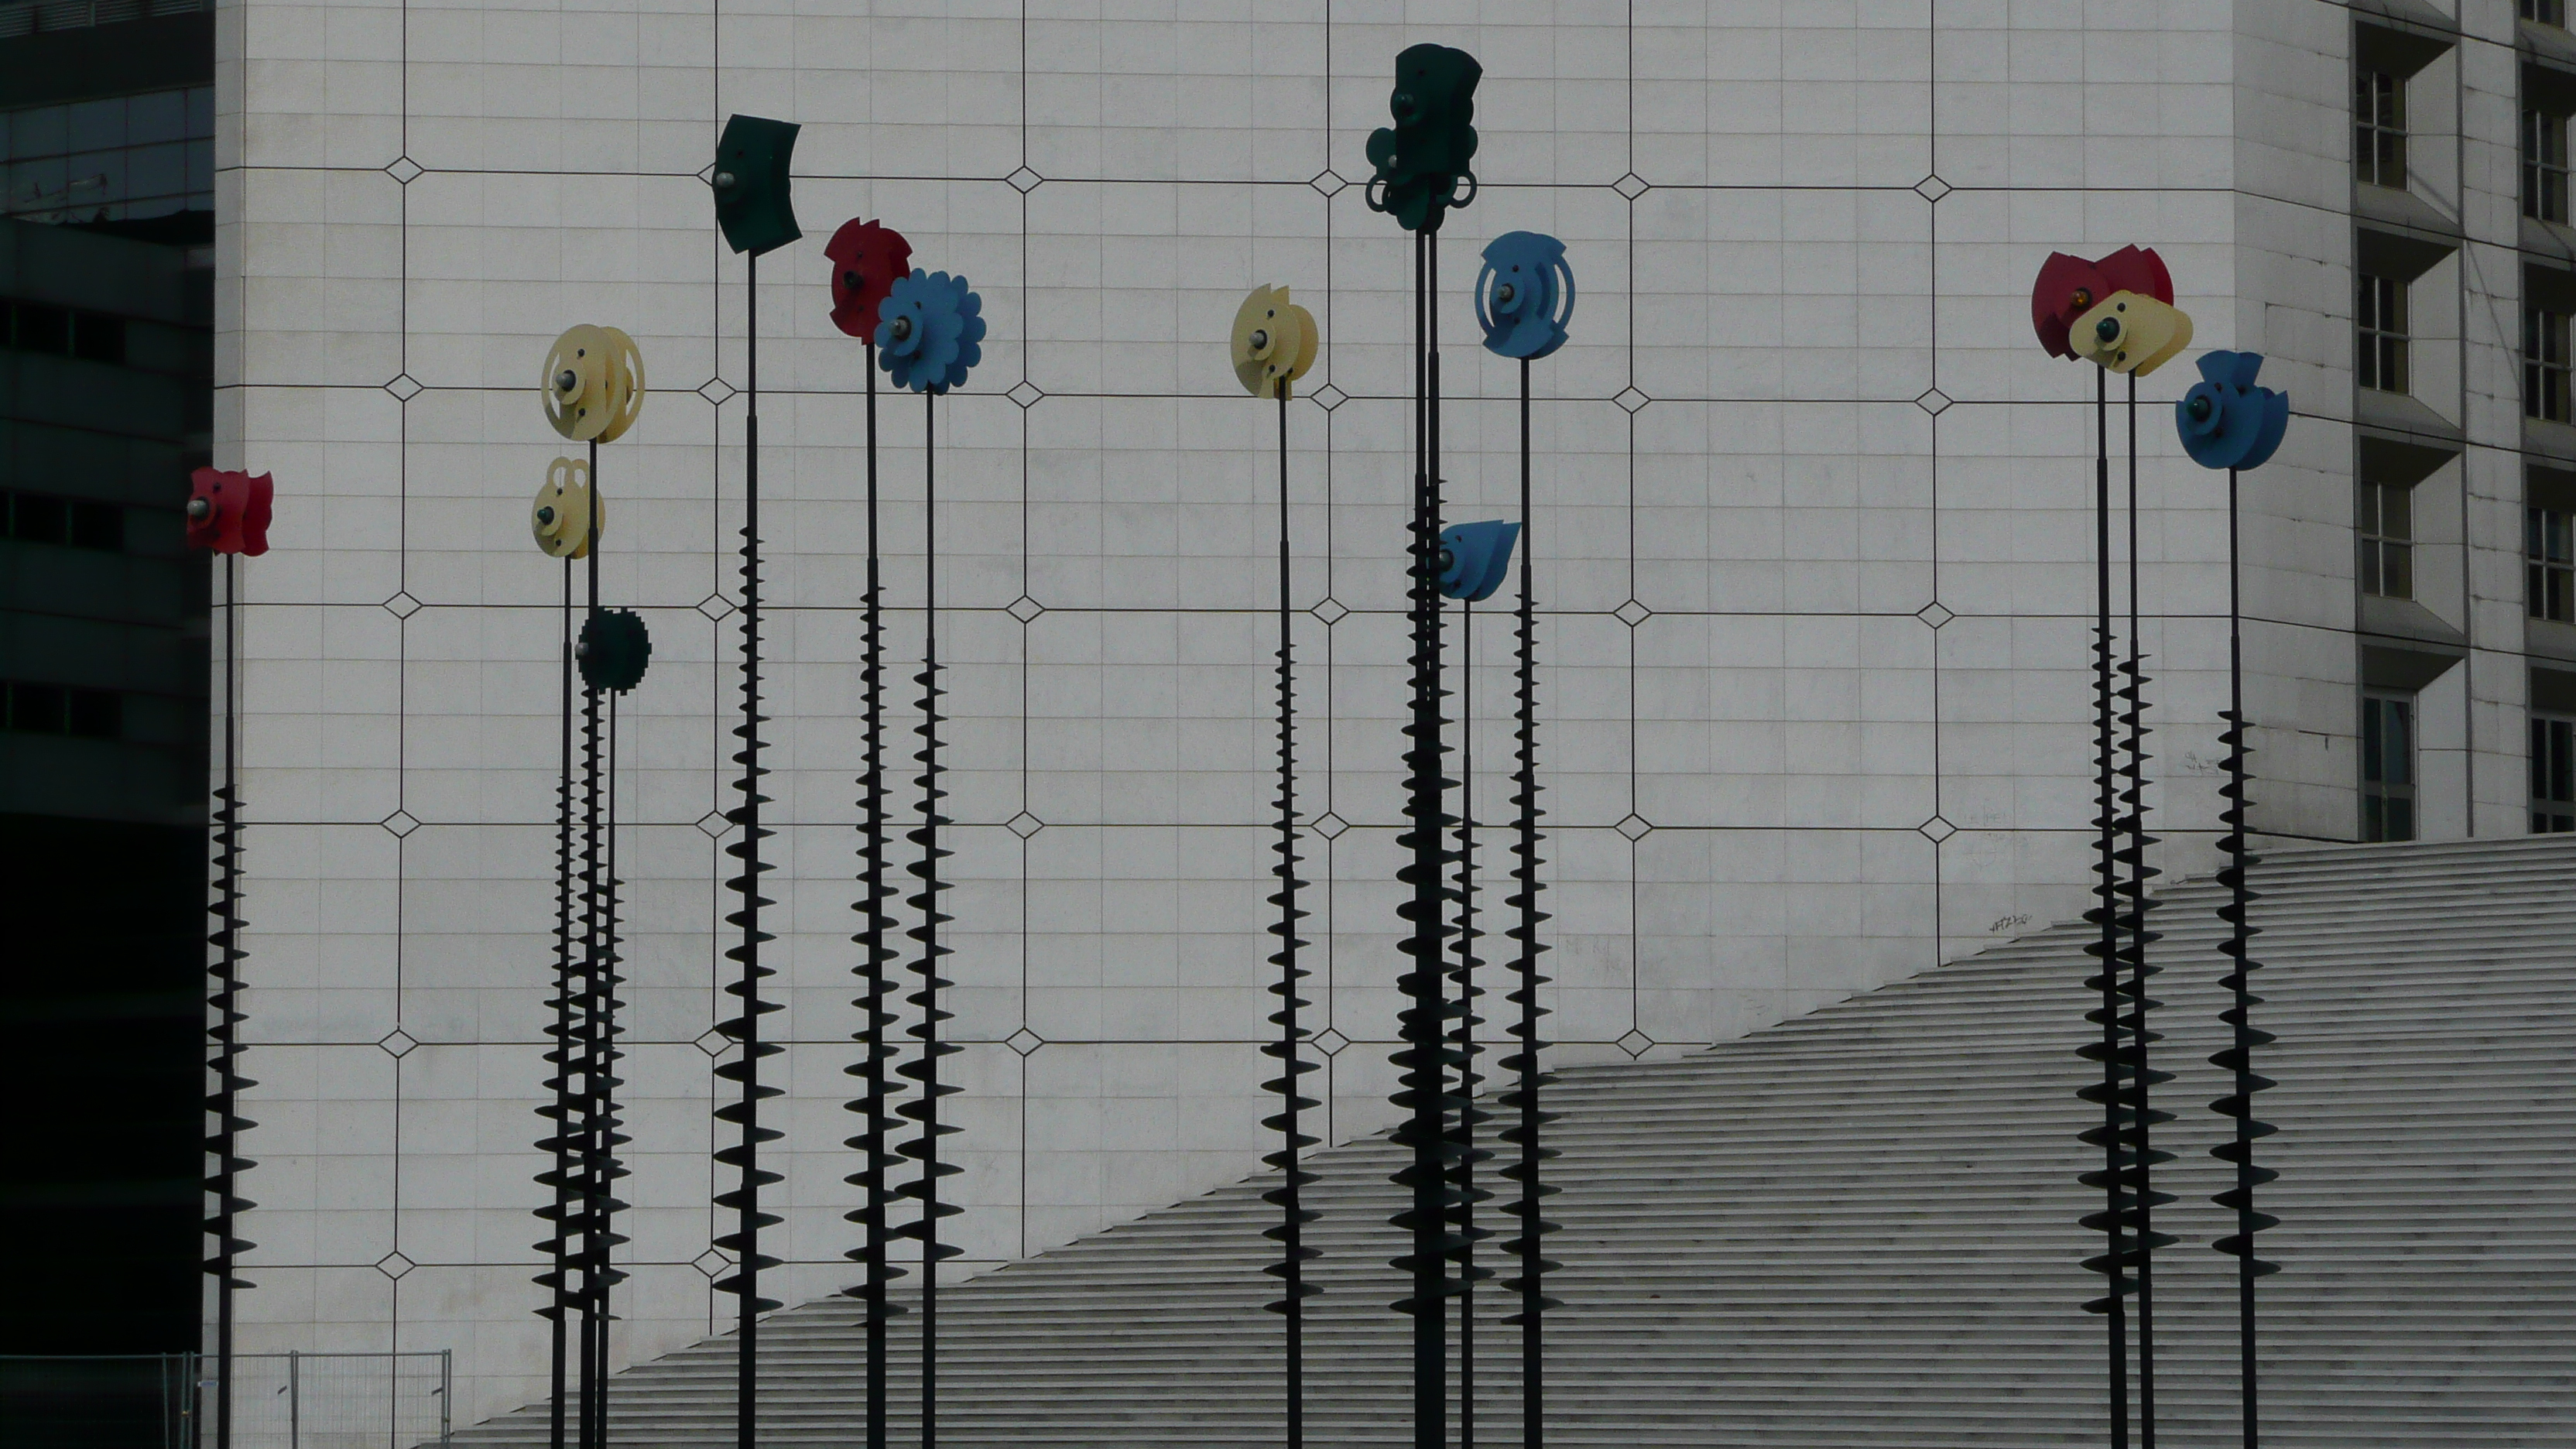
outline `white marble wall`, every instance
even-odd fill
[[[2081,910],[2090,755],[2091,375],[2031,344],[2025,296],[2045,252],[2157,245],[2207,346],[2278,347],[2303,420],[2267,484],[2258,599],[2330,601],[2264,646],[2257,709],[2295,722],[2263,759],[2296,832],[2350,830],[2350,572],[2347,432],[2349,285],[2325,279],[2258,302],[2239,234],[2290,227],[2239,190],[2257,81],[2330,112],[2344,83],[2336,51],[2262,59],[2219,0],[1481,4],[598,7],[252,0],[222,10],[221,453],[279,478],[275,552],[246,566],[252,893],[251,1345],[457,1349],[468,1414],[534,1395],[538,1036],[550,968],[556,568],[526,541],[526,500],[557,451],[532,386],[549,340],[578,320],[620,324],[642,343],[655,390],[633,435],[606,449],[607,597],[646,612],[656,662],[626,713],[623,861],[631,887],[629,1289],[620,1358],[667,1351],[730,1311],[709,1289],[711,1105],[730,749],[744,373],[745,266],[718,242],[701,171],[731,111],[802,120],[795,204],[809,236],[764,265],[761,316],[777,964],[784,1298],[843,1283],[848,1063],[861,352],[828,324],[822,241],[846,216],[877,215],[980,289],[992,330],[972,384],[939,406],[940,588],[952,740],[963,1273],[991,1266],[1243,1174],[1261,1149],[1271,414],[1233,383],[1222,339],[1246,287],[1288,282],[1322,319],[1325,354],[1291,415],[1305,763],[1320,1015],[1332,1024],[1332,1136],[1382,1123],[1393,1010],[1409,248],[1357,188],[1399,47],[1438,38],[1482,57],[1480,195],[1443,250],[1453,517],[1512,511],[1514,373],[1476,348],[1464,297],[1482,239],[1521,226],[1564,236],[1583,291],[1571,343],[1535,374],[1555,1029],[1569,1059],[1671,1051],[1750,1029]],[[2143,418],[2143,584],[2176,836],[2210,830],[2224,658],[2221,486],[2183,462],[2155,405]],[[887,402],[884,465],[900,651],[919,638],[922,405]],[[1506,638],[1480,624],[1477,750],[1502,757]],[[2273,138],[2284,172],[2337,163],[2339,128]],[[2191,379],[2180,363],[2140,389],[2164,405]]]

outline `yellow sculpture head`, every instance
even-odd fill
[[[609,443],[625,433],[638,415],[645,390],[643,366],[635,342],[619,329],[584,324],[569,329],[558,338],[546,360],[542,384],[548,421],[562,437],[576,441]]]
[[[588,464],[583,460],[559,457],[553,461],[532,505],[531,532],[540,550],[554,558],[585,559],[598,532],[604,530],[605,514],[604,501],[594,495]]]
[[[1288,287],[1259,286],[1252,290],[1240,307],[1232,329],[1231,354],[1236,374],[1247,390],[1257,396],[1289,396],[1292,383],[1310,369],[1318,354],[1321,335],[1311,312],[1291,301]]]
[[[2177,307],[2140,293],[2122,290],[2111,293],[2076,319],[2069,329],[2069,338],[2077,355],[2112,372],[2145,376],[2187,347],[2194,333],[2190,318]]]

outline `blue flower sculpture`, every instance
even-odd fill
[[[1492,352],[1508,357],[1531,359],[1546,357],[1564,343],[1575,298],[1575,285],[1561,240],[1525,230],[1502,234],[1487,245],[1475,293],[1477,317],[1485,332],[1484,345]]]
[[[881,319],[873,335],[880,362],[896,385],[918,392],[941,394],[962,383],[979,360],[987,324],[980,314],[981,300],[964,277],[916,269],[896,280],[881,307]]]
[[[1504,580],[1521,525],[1517,522],[1483,521],[1452,526],[1440,534],[1438,589],[1444,596],[1475,603],[1491,596]]]
[[[2251,470],[2269,459],[2285,436],[2289,413],[2288,394],[2255,385],[2264,358],[2260,354],[2219,350],[2202,355],[2197,364],[2204,380],[2192,386],[2176,404],[2177,427],[2183,447],[2192,460],[2206,468]]]

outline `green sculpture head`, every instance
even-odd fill
[[[1425,42],[1407,48],[1398,55],[1396,83],[1389,99],[1394,126],[1373,132],[1366,151],[1373,168],[1367,199],[1373,209],[1393,214],[1408,231],[1437,231],[1446,210],[1473,199],[1475,180],[1469,169],[1478,142],[1472,123],[1474,91],[1481,77],[1481,65],[1465,51]]]
[[[801,234],[792,209],[790,161],[799,126],[789,122],[737,114],[730,117],[720,139],[712,178],[717,219],[725,239],[734,251],[759,256],[797,239]]]

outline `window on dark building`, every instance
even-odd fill
[[[2535,504],[2526,508],[2527,611],[2530,617],[2561,622],[2576,622],[2576,514],[2560,508]]]
[[[2363,182],[2400,190],[2406,186],[2405,78],[2387,71],[2366,68],[2355,71],[2354,112],[2354,156],[2358,177]]]
[[[2357,320],[2356,373],[2359,386],[2396,393],[2407,390],[2407,285],[2396,278],[2366,273],[2357,274],[2356,316]]]
[[[2519,15],[2521,19],[2547,25],[2564,27],[2566,22],[2565,0],[2519,0]]]
[[[2358,576],[2362,592],[2397,599],[2412,599],[2411,489],[2404,486],[2364,481],[2357,485],[2356,530],[2359,543]]]
[[[2576,831],[2576,718],[2534,710],[2529,717],[2530,743],[2530,829],[2532,833],[2559,833]]]
[[[2522,174],[2523,214],[2559,224],[2569,221],[2568,117],[2533,106],[2523,110],[2522,139]]]
[[[2550,422],[2570,422],[2570,320],[2567,313],[2528,303],[2524,305],[2524,415]]]
[[[2413,695],[2373,691],[2365,693],[2362,702],[2361,739],[2362,769],[2362,838],[2366,841],[2403,841],[2415,839],[2415,796]]]
[[[71,687],[28,681],[0,681],[0,721],[11,731],[113,740],[122,734],[122,697],[115,691]]]

